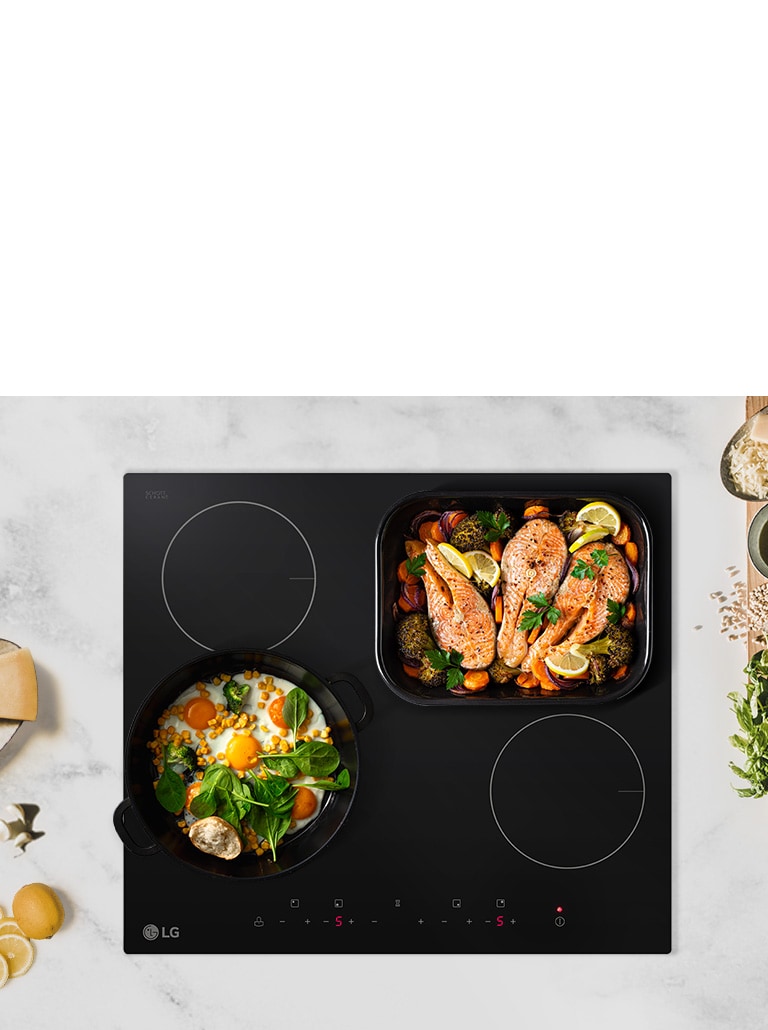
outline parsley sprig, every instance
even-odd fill
[[[460,666],[464,655],[454,649],[449,650],[440,648],[426,651],[425,655],[433,668],[439,671],[445,670],[447,675],[446,689],[452,689],[462,685],[464,681],[464,673]]]
[[[626,613],[626,605],[609,598],[607,601],[607,621],[615,625],[618,625]]]
[[[605,549],[596,549],[591,552],[592,563],[586,560],[581,558],[577,560],[571,573],[573,577],[580,579],[589,578],[587,579],[594,580],[600,568],[605,568],[608,564],[610,559],[608,553]]]
[[[408,574],[419,576],[425,576],[425,567],[426,553],[422,551],[422,553],[406,559],[406,570]]]
[[[535,607],[525,610],[517,628],[521,630],[530,630],[541,626],[545,615],[552,624],[556,623],[561,614],[560,610],[551,604],[545,594],[538,593],[529,596],[527,600]]]
[[[502,511],[492,513],[487,511],[477,511],[477,517],[482,526],[486,528],[484,536],[485,540],[490,541],[497,540],[510,529],[511,525],[509,517]]]

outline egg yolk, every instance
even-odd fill
[[[286,699],[286,695],[281,695],[274,699],[268,706],[268,712],[271,719],[278,728],[285,729],[290,729],[283,716],[283,707]],[[299,734],[306,732],[309,721],[308,716],[298,729]]]
[[[243,771],[254,768],[258,762],[261,749],[258,741],[254,737],[236,733],[228,742],[225,749],[225,756],[231,767],[239,771]]]
[[[198,779],[187,787],[185,805],[186,809],[190,809],[191,804],[194,799],[200,792],[202,785]]]
[[[183,711],[182,718],[191,728],[202,730],[207,729],[209,721],[215,718],[216,714],[216,709],[214,703],[207,698],[199,696],[190,699],[185,705]]]
[[[292,817],[296,820],[306,819],[313,814],[317,807],[317,797],[310,789],[304,786],[297,786],[297,794],[294,800],[292,810]]]

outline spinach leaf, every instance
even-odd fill
[[[315,789],[325,790],[329,791],[340,790],[348,788],[350,784],[350,775],[348,769],[343,768],[340,772],[335,781],[324,779],[320,779],[306,785]]]
[[[264,765],[271,770],[287,779],[292,779],[298,774],[299,770],[292,758],[287,755],[274,756],[270,755],[264,756],[261,760]]]
[[[292,752],[290,756],[300,772],[306,775],[322,777],[327,776],[338,767],[340,760],[339,752],[331,745],[321,740],[315,740],[310,742],[303,742]]]
[[[167,745],[164,750],[163,772],[158,781],[155,792],[158,802],[168,811],[176,813],[183,809],[186,798],[186,785],[181,775],[173,769],[167,760]]]
[[[282,712],[283,719],[292,731],[294,740],[296,741],[299,728],[306,719],[309,705],[309,697],[301,687],[294,687],[285,697]]]

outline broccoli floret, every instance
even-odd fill
[[[241,709],[250,690],[250,685],[238,682],[233,679],[224,684],[223,693],[227,703],[228,710],[236,715],[240,713]]]
[[[490,677],[495,683],[504,684],[511,682],[520,672],[519,667],[511,667],[497,656],[488,668],[488,672]]]
[[[396,634],[399,654],[402,660],[421,661],[426,650],[434,649],[435,643],[431,633],[428,617],[425,613],[415,612],[406,615],[397,623]]]
[[[566,511],[559,517],[558,522],[559,528],[566,534],[575,529],[578,524],[576,511]]]
[[[489,544],[485,537],[486,528],[475,513],[461,520],[456,526],[451,534],[449,543],[460,551],[465,552],[471,550],[489,550]]]
[[[424,685],[439,687],[445,686],[447,681],[447,675],[445,671],[436,669],[432,666],[428,658],[424,656],[421,661],[418,678]]]
[[[625,627],[608,623],[603,634],[595,640],[588,643],[579,645],[579,650],[588,657],[599,655],[606,656],[608,670],[614,670],[631,662],[634,652],[634,641],[631,631]]]
[[[634,640],[631,630],[619,625],[610,624],[606,627],[605,634],[610,642],[607,654],[610,668],[615,669],[630,663],[634,655]]]
[[[182,765],[190,771],[196,770],[196,753],[194,748],[188,745],[171,743],[167,747],[165,758],[167,765]]]

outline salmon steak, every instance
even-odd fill
[[[446,560],[432,541],[426,543],[426,557],[423,580],[427,601],[427,610],[434,638],[439,647],[462,653],[462,667],[472,670],[483,669],[493,662],[496,651],[495,622],[489,606],[474,584]]]
[[[532,645],[522,664],[524,671],[530,671],[532,662],[549,656],[554,658],[567,652],[573,644],[589,642],[602,633],[608,622],[608,600],[622,604],[627,600],[630,588],[630,576],[625,559],[619,550],[611,542],[597,541],[579,548],[570,558],[568,572],[551,604],[561,612],[555,623],[549,623]],[[594,578],[573,576],[578,562],[585,562],[594,569]],[[599,565],[591,559],[594,551],[606,552],[607,564]]]
[[[522,526],[505,545],[501,561],[501,586],[503,602],[503,614],[497,641],[497,651],[499,658],[512,668],[520,666],[528,651],[528,631],[518,628],[524,612],[536,608],[529,600],[532,595],[544,595],[550,602],[557,590],[568,558],[568,549],[565,536],[557,524],[547,519],[534,518]]]

